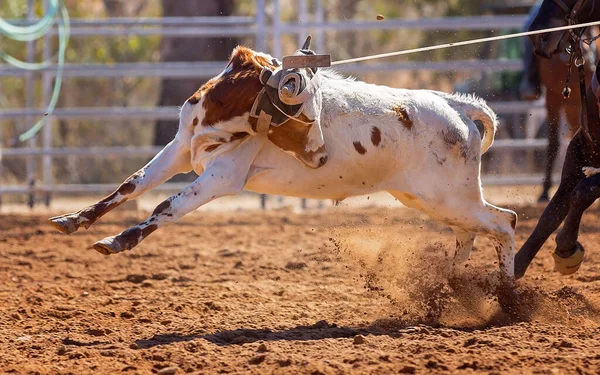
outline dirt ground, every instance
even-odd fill
[[[454,240],[451,230],[410,209],[381,207],[340,207],[296,213],[289,209],[267,211],[197,212],[154,233],[134,250],[111,256],[100,255],[90,247],[95,241],[118,232],[146,217],[146,212],[119,212],[110,214],[89,229],[68,236],[59,233],[46,223],[47,214],[3,214],[0,218],[0,372],[14,374],[273,373],[277,374],[494,373],[598,373],[600,368],[600,211],[586,213],[580,239],[587,249],[585,262],[577,274],[564,278],[555,273],[550,255],[554,241],[547,241],[513,298],[520,309],[515,315],[503,312],[496,303],[493,285],[498,274],[495,251],[487,239],[478,239],[471,259],[465,267],[451,268]],[[542,207],[520,206],[517,243],[519,247],[534,227]]]

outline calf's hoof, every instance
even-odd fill
[[[112,237],[107,237],[97,242],[92,247],[97,251],[105,255],[109,255],[119,253],[125,249],[120,241],[119,242],[117,236],[110,236]]]
[[[554,259],[555,265],[555,270],[564,275],[569,275],[575,273],[580,267],[583,261],[584,257],[584,249],[582,245],[576,240],[574,252],[570,256],[566,257],[567,258],[559,256],[555,251],[552,255]]]
[[[514,268],[515,280],[521,279],[525,274],[530,263],[531,262],[526,259],[528,258],[523,249],[522,250],[518,252],[515,256],[514,264]]]
[[[79,217],[72,214],[66,214],[64,215],[56,216],[48,219],[48,222],[58,230],[63,233],[70,234],[78,230],[81,224]]]
[[[503,311],[513,318],[517,318],[522,315],[521,306],[521,297],[517,289],[517,284],[514,277],[511,277],[507,275],[502,275],[495,291],[498,303]]]

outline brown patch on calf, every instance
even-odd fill
[[[118,206],[126,202],[128,197],[125,197],[119,201],[111,202],[116,199],[118,195],[127,196],[135,191],[136,185],[134,181],[144,176],[144,172],[138,171],[130,176],[120,185],[118,189],[95,204],[79,211],[78,215],[86,219],[86,223],[82,223],[86,229],[102,216]]]
[[[282,125],[277,127],[271,127],[268,133],[268,138],[271,142],[284,151],[288,151],[293,153],[302,160],[311,160],[316,153],[322,152],[325,146],[321,146],[318,150],[307,152],[305,147],[308,140],[308,134],[312,125],[308,126],[305,124],[294,119],[291,119]],[[308,122],[311,120],[302,114],[299,116],[299,120]]]
[[[197,92],[193,94],[190,98],[187,99],[187,102],[193,105],[197,104],[199,102],[201,95],[201,94],[198,90]]]
[[[135,190],[136,185],[132,182],[126,182],[122,184],[121,184],[118,189],[117,192],[121,194],[122,195],[127,195],[131,193]]]
[[[124,250],[129,250],[136,246],[139,242],[140,238],[142,235],[142,230],[137,226],[128,229],[123,232],[115,238],[115,241],[118,241],[120,246]],[[151,231],[146,234],[151,234],[152,230]],[[145,229],[149,227],[143,228]],[[156,225],[153,226],[156,227]]]
[[[193,120],[193,126],[196,126],[197,125],[199,121],[198,117],[195,117]]]
[[[155,224],[152,224],[148,226],[144,228],[143,228],[141,232],[142,238],[145,238],[157,229],[159,227]]]
[[[97,203],[78,212],[79,216],[84,218],[88,221],[83,225],[87,228],[102,216],[118,206],[126,202],[127,200],[125,197],[122,201],[109,203],[116,198],[119,193],[117,190],[110,195],[106,197]]]
[[[375,127],[373,127],[371,131],[371,140],[373,144],[373,145],[378,146],[381,141],[381,132],[379,128]]]
[[[364,155],[366,153],[366,149],[363,147],[361,143],[357,141],[358,142],[353,142],[354,147],[359,154]]]
[[[413,123],[409,116],[408,110],[407,110],[406,106],[402,105],[398,105],[398,106],[392,108],[395,112],[398,117],[398,121],[400,121],[407,129],[411,129],[413,125]]]
[[[156,207],[152,214],[154,217],[154,215],[158,215],[162,213],[166,210],[170,208],[170,202],[169,200],[165,200]]]
[[[245,47],[238,46],[233,52],[227,66],[228,72],[211,79],[200,88],[188,101],[192,103],[192,99],[198,102],[200,98],[204,98],[203,104],[206,114],[202,120],[202,125],[208,126],[240,116],[250,111],[255,99],[263,86],[259,80],[259,76],[263,66],[274,67],[272,63],[264,57],[256,55],[255,52]]]

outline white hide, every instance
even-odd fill
[[[341,200],[351,196],[387,191],[406,205],[418,209],[451,226],[464,243],[457,251],[456,261],[463,261],[468,258],[475,235],[488,235],[498,246],[501,267],[505,275],[512,277],[513,273],[515,213],[486,203],[482,195],[479,171],[482,152],[491,146],[497,125],[496,116],[482,100],[471,96],[444,93],[427,90],[408,90],[370,84],[341,77],[334,72],[320,72],[322,96],[321,125],[329,160],[322,168],[310,169],[271,143],[266,142],[252,163],[244,189],[261,193],[311,198]],[[246,119],[239,118],[225,123],[215,124],[212,128],[232,133],[245,126],[249,129]],[[395,109],[400,106],[405,109],[413,124],[409,127],[401,122]],[[186,104],[183,108],[190,107],[191,116],[182,116],[181,126],[185,126],[202,109]],[[486,134],[480,135],[474,120],[482,120]],[[380,141],[376,146],[372,139],[375,127],[380,133]],[[195,136],[211,130],[198,126],[194,131]],[[356,141],[367,151],[361,155],[355,147]]]
[[[426,90],[413,90],[395,89],[342,78],[327,72],[322,75],[322,101],[321,126],[329,157],[328,163],[319,169],[309,169],[268,141],[252,164],[268,172],[251,179],[245,189],[264,193],[313,198],[343,199],[347,197],[402,187],[412,191],[411,185],[415,178],[421,180],[420,174],[430,178],[442,178],[445,173],[456,173],[460,171],[448,170],[452,164],[465,164],[464,158],[447,156],[454,151],[442,140],[441,133],[449,130],[459,135],[472,152],[470,157],[480,155],[481,143],[477,129],[472,121],[465,122],[465,109],[480,108],[480,101],[464,96],[452,95]],[[196,126],[193,130],[193,140],[212,134],[222,135],[242,131],[253,133],[246,117],[242,116],[210,127]],[[185,127],[196,117],[202,118],[202,106],[200,101],[197,105],[185,104],[183,108],[180,127]],[[414,124],[411,129],[403,126],[393,108],[400,105],[405,105]],[[194,154],[192,146],[192,165],[195,170],[198,163],[204,164],[217,155],[203,154],[201,158]],[[376,147],[370,139],[375,126],[381,133],[381,143]],[[353,145],[357,140],[367,151],[363,156],[357,152]],[[448,165],[439,165],[435,153],[441,158],[446,157]],[[486,135],[493,136],[495,123],[486,129]],[[438,170],[445,171],[442,175],[431,172]],[[453,108],[450,104],[461,103]],[[403,173],[407,178],[398,178]]]

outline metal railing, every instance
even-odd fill
[[[256,15],[252,17],[184,17],[162,18],[76,19],[71,20],[71,33],[72,37],[140,35],[152,35],[186,37],[227,36],[254,36],[256,50],[270,51],[274,56],[281,57],[283,49],[282,35],[297,34],[299,41],[311,32],[315,37],[315,51],[325,52],[325,31],[384,30],[412,29],[425,30],[466,30],[519,29],[524,21],[524,16],[486,16],[407,20],[361,21],[347,21],[325,22],[325,8],[322,0],[315,0],[314,15],[308,13],[307,0],[299,0],[297,22],[282,22],[281,17],[280,0],[272,0],[272,21],[267,22],[266,0],[256,0]],[[144,119],[148,120],[175,119],[179,113],[177,107],[113,107],[109,108],[57,108],[47,122],[41,134],[41,147],[33,140],[24,148],[0,149],[0,157],[28,157],[27,170],[28,183],[20,186],[0,186],[0,195],[42,192],[104,192],[110,190],[109,185],[99,184],[88,184],[56,185],[53,180],[52,165],[54,156],[75,155],[82,157],[111,156],[135,157],[149,157],[154,155],[161,147],[129,147],[55,148],[52,143],[52,119],[92,118],[97,119]],[[97,64],[65,64],[63,77],[196,77],[209,78],[221,72],[226,62],[166,62],[156,63],[138,62],[107,65]],[[382,62],[371,64],[355,64],[340,66],[338,70],[347,73],[359,73],[421,70],[444,71],[513,71],[522,69],[520,60],[474,60],[399,62]],[[21,77],[26,80],[27,108],[0,109],[0,119],[23,119],[30,124],[36,116],[44,115],[44,109],[32,108],[33,88],[33,75],[0,63],[0,77]],[[540,103],[490,102],[491,107],[499,113],[524,113],[542,109]],[[514,140],[496,140],[494,149],[538,149],[546,146],[548,141],[534,139]],[[539,183],[542,176],[484,176],[483,180],[495,184]],[[50,66],[42,71],[42,92],[43,104],[47,104],[57,66]],[[42,157],[42,185],[35,184],[34,157]],[[33,59],[33,44],[28,42],[27,48],[29,61]],[[161,189],[170,190],[181,188],[180,184],[167,184]],[[49,43],[44,43],[43,57],[50,58]],[[27,20],[17,21],[22,24],[34,22],[31,11]],[[28,5],[33,9],[33,0],[28,0]],[[46,42],[53,36],[47,35]],[[0,162],[0,179],[2,171]]]

